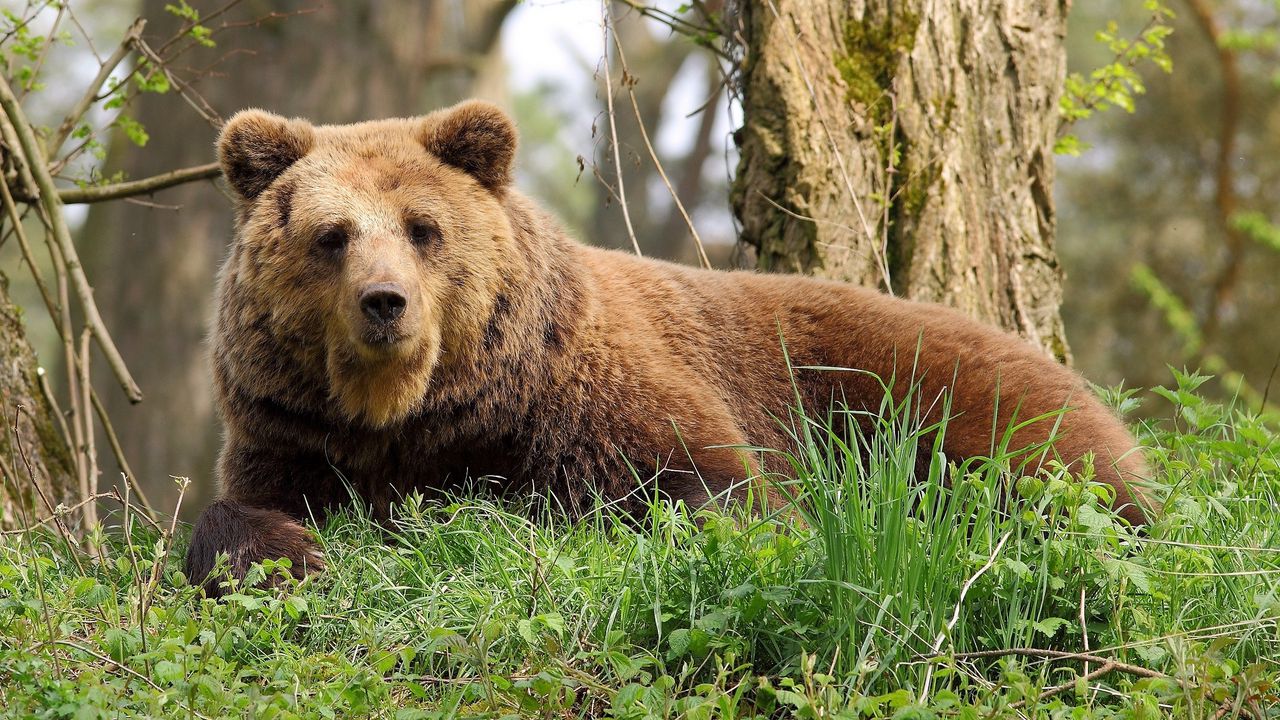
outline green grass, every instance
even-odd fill
[[[928,481],[912,482],[920,432],[907,403],[881,408],[878,431],[846,443],[835,429],[853,421],[848,413],[792,420],[795,508],[763,518],[744,509],[695,514],[655,501],[650,515],[637,524],[598,512],[573,525],[492,500],[462,499],[443,505],[410,499],[384,527],[351,510],[318,529],[330,566],[325,574],[274,590],[240,589],[220,604],[202,599],[178,572],[184,545],[129,515],[113,515],[100,560],[68,547],[59,533],[45,529],[0,537],[0,714],[6,717],[548,717],[1147,718],[1280,717],[1274,694],[1280,677],[1280,457],[1276,419],[1203,399],[1198,376],[1180,374],[1150,402],[1171,403],[1171,420],[1142,430],[1168,501],[1165,514],[1140,535],[1117,523],[1106,507],[1106,489],[1052,468],[1012,481],[1003,444],[987,459],[956,468],[931,455]],[[1050,655],[1084,651],[1117,663],[1088,662],[1092,680],[1081,680],[1085,662]],[[1132,405],[1131,393],[1111,392],[1117,404]]]

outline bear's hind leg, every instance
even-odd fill
[[[210,504],[200,517],[194,529],[187,555],[185,573],[192,583],[201,584],[209,597],[219,597],[227,592],[224,584],[230,577],[243,580],[253,563],[269,559],[288,558],[292,563],[290,571],[295,578],[302,579],[308,573],[323,570],[323,557],[309,532],[293,518],[279,511],[253,507],[233,500],[223,499]],[[214,574],[217,558],[221,552],[227,555],[230,564],[222,573]]]

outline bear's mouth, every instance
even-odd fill
[[[366,356],[370,355],[374,358],[383,358],[403,354],[408,345],[408,334],[394,324],[386,325],[365,325],[359,337],[361,348]]]

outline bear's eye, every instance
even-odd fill
[[[330,253],[339,253],[346,247],[348,240],[347,232],[339,228],[334,228],[322,232],[317,238],[316,243],[319,248]]]
[[[427,221],[421,220],[412,220],[408,222],[408,232],[412,243],[416,245],[427,245],[436,243],[440,236],[440,231],[435,225]]]

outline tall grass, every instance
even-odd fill
[[[411,497],[382,525],[354,505],[317,530],[330,564],[325,574],[269,591],[240,586],[222,603],[204,600],[177,570],[183,542],[168,543],[153,529],[116,516],[116,530],[104,539],[105,563],[78,556],[57,534],[40,530],[0,537],[0,712],[9,717],[437,717],[531,715],[543,717],[1199,717],[1266,716],[1280,672],[1279,526],[1274,514],[1280,481],[1275,418],[1201,398],[1194,375],[1179,374],[1170,389],[1175,420],[1142,430],[1169,500],[1164,515],[1140,535],[1119,523],[1106,507],[1105,490],[1056,466],[1011,468],[1020,451],[998,432],[990,457],[954,466],[937,452],[949,421],[921,424],[923,398],[889,401],[868,416],[839,406],[789,417],[795,443],[786,449],[795,506],[764,516],[736,508],[695,512],[656,498],[640,523],[600,510],[570,524],[539,503],[466,498],[435,504]],[[147,582],[158,561],[165,563],[154,588]],[[1103,660],[1061,657],[1087,650]]]

